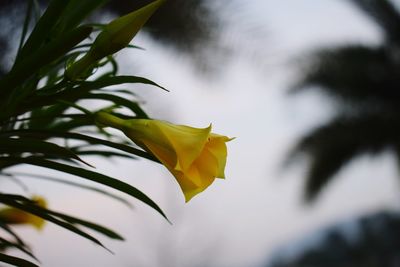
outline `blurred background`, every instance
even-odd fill
[[[165,168],[152,162],[124,160],[106,161],[95,158],[87,158],[99,171],[119,177],[140,189],[161,206],[174,225],[169,224],[152,210],[138,202],[130,209],[101,195],[28,177],[24,180],[30,193],[43,194],[49,201],[50,207],[98,222],[118,231],[126,238],[125,242],[102,240],[115,255],[49,223],[41,233],[21,226],[20,231],[29,241],[43,266],[105,266],[247,267],[364,266],[389,267],[400,266],[400,193],[398,168],[400,148],[400,0],[322,0],[318,1],[260,0],[247,1],[239,0],[169,0],[132,43],[146,50],[127,49],[115,55],[120,63],[120,73],[144,76],[168,88],[169,93],[147,86],[137,86],[135,90],[151,117],[203,128],[212,123],[214,132],[237,138],[228,144],[227,180],[218,180],[204,192],[186,204],[177,184]],[[24,13],[24,0],[1,0],[0,5],[0,44],[3,73],[11,65]],[[106,21],[150,2],[113,0],[91,19]],[[19,167],[21,174],[35,172],[45,177],[46,172],[38,168]],[[2,188],[21,189],[10,181],[2,181]]]

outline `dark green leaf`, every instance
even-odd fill
[[[37,216],[46,220],[52,222],[85,238],[92,241],[98,245],[104,248],[109,251],[100,241],[71,224],[61,220],[49,214],[47,210],[38,206],[33,203],[25,202],[26,203],[21,203],[15,200],[8,198],[5,194],[0,194],[0,202],[13,207],[19,209]]]
[[[8,263],[9,264],[20,267],[39,267],[39,266],[31,262],[24,259],[12,256],[2,253],[0,253],[0,262]]]
[[[0,138],[0,153],[5,153],[9,154],[16,153],[28,152],[33,153],[40,153],[46,156],[54,156],[62,158],[71,158],[79,161],[89,166],[93,166],[89,164],[84,161],[77,155],[68,149],[64,147],[48,142],[32,138]]]
[[[3,90],[0,91],[4,93],[6,87],[9,92],[17,86],[23,83],[45,65],[50,63],[62,56],[76,45],[89,36],[93,28],[82,26],[80,27],[69,31],[58,38],[47,44],[24,59],[9,72],[0,82],[0,86]],[[17,92],[21,94],[23,92]]]
[[[89,93],[89,94],[82,96],[81,100],[82,99],[94,99],[105,100],[109,101],[118,106],[125,107],[129,109],[136,114],[137,117],[142,118],[148,118],[147,114],[144,112],[138,104],[132,101],[122,97],[116,95],[110,94],[101,93],[95,94]]]
[[[113,156],[126,158],[133,159],[137,159],[137,158],[128,154],[121,153],[110,151],[92,150],[83,150],[81,151],[76,151],[74,152],[78,155],[85,156],[89,155],[107,157],[113,157]]]
[[[28,29],[31,20],[31,16],[33,11],[33,0],[29,0],[27,6],[27,8],[25,16],[24,23],[20,39],[17,56],[19,55],[24,43]]]
[[[60,19],[61,20],[59,28],[61,32],[71,28],[75,27],[80,24],[83,20],[95,10],[105,4],[109,0],[70,0],[70,2],[66,9],[66,12],[63,13]]]
[[[6,245],[7,247],[11,247],[17,249],[33,258],[33,259],[38,260],[32,253],[32,252],[28,250],[28,248],[23,245],[19,244],[20,243],[11,242],[1,237],[0,238],[0,242],[2,245]]]
[[[151,160],[159,163],[159,161],[152,155],[144,151],[134,148],[134,147],[97,138],[77,133],[65,132],[54,131],[46,130],[17,130],[11,131],[0,132],[0,136],[26,136],[48,138],[53,138],[58,137],[68,139],[72,139],[84,141],[94,144],[99,145],[103,145],[123,151],[131,154]]]
[[[54,26],[57,25],[57,21],[59,20],[60,16],[69,2],[71,0],[52,0],[44,13],[36,24],[29,37],[22,49],[17,59],[17,64],[20,59],[23,59],[28,56],[34,51],[38,50],[42,44],[46,41],[49,33]]]
[[[121,240],[125,240],[120,235],[113,231],[107,228],[97,224],[84,220],[74,217],[58,212],[48,210],[49,214],[60,218],[68,222],[73,224],[77,224],[83,226],[92,230],[100,233],[112,239]]]
[[[43,167],[74,175],[83,178],[99,183],[125,193],[139,200],[148,205],[154,209],[161,214],[164,218],[168,220],[166,216],[162,210],[158,206],[158,205],[143,193],[134,187],[126,183],[111,177],[98,173],[88,170],[56,162],[46,160],[38,158],[20,158],[0,157],[0,161],[10,161],[16,163],[22,163],[34,165]]]
[[[12,236],[19,245],[26,247],[26,245],[23,241],[18,235],[18,234],[13,231],[7,224],[0,222],[0,228],[1,228],[6,232]]]
[[[132,204],[125,199],[117,195],[111,193],[107,191],[94,187],[78,183],[61,179],[56,178],[54,177],[50,177],[43,175],[38,175],[29,173],[12,172],[14,173],[10,174],[6,173],[6,175],[13,175],[29,177],[33,178],[38,179],[55,182],[77,187],[99,193],[114,199],[122,203],[131,208]]]
[[[131,84],[138,83],[152,85],[160,88],[164,90],[169,91],[168,90],[154,82],[148,79],[142,77],[136,76],[113,76],[109,77],[105,77],[98,79],[94,81],[90,81],[80,82],[76,84],[79,88],[73,88],[67,92],[62,92],[58,95],[55,96],[62,99],[66,96],[73,96],[79,93],[80,91],[84,93],[88,92],[92,90],[104,88],[111,86],[122,84],[131,83]],[[42,90],[37,93],[40,95],[47,95],[49,92],[46,90]],[[53,89],[50,93],[54,93]]]

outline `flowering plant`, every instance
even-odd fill
[[[216,177],[223,178],[227,152],[225,143],[230,138],[211,133],[211,127],[199,129],[152,120],[135,100],[133,92],[108,87],[114,85],[142,83],[164,88],[146,78],[135,76],[122,76],[117,74],[118,65],[112,55],[125,47],[131,47],[130,42],[139,30],[165,0],[157,0],[146,6],[114,20],[107,24],[81,24],[89,14],[103,4],[107,0],[52,0],[42,15],[35,23],[28,37],[33,10],[33,1],[28,1],[27,14],[16,59],[10,71],[0,78],[0,167],[0,177],[14,179],[22,175],[15,172],[15,166],[23,164],[50,169],[109,187],[145,203],[167,219],[165,214],[155,202],[133,186],[116,178],[94,171],[85,159],[88,154],[107,158],[112,157],[136,158],[141,157],[165,165],[179,183],[187,201],[210,185]],[[4,230],[0,239],[0,262],[18,266],[38,266],[33,261],[7,254],[7,249],[15,248],[36,260],[30,249],[14,229],[14,224],[29,224],[41,229],[46,220],[98,244],[105,246],[85,228],[113,239],[124,240],[118,233],[99,224],[49,209],[43,197],[33,197],[1,191],[0,197],[0,227]],[[109,126],[122,130],[137,146],[111,135],[104,130],[103,126]],[[74,185],[101,193],[126,204],[127,200],[116,194],[94,187],[68,182]],[[88,109],[81,100],[105,100],[111,105],[95,109]],[[130,114],[117,114],[116,107],[128,110]],[[34,171],[24,175],[38,178]],[[95,32],[99,32],[93,42],[91,37]],[[67,182],[59,179],[45,178],[60,182]],[[92,75],[96,68],[96,75]]]

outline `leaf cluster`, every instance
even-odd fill
[[[118,64],[112,55],[106,56],[95,63],[80,79],[74,80],[67,79],[64,74],[68,67],[88,52],[92,45],[94,36],[104,25],[87,25],[83,24],[86,17],[106,3],[106,0],[52,0],[41,16],[35,17],[36,0],[29,0],[27,4],[25,20],[17,54],[12,69],[0,78],[0,157],[0,178],[23,178],[27,176],[80,187],[103,194],[123,203],[131,205],[120,193],[143,202],[166,218],[163,212],[156,203],[136,188],[118,179],[97,172],[84,158],[93,155],[106,158],[119,157],[134,159],[143,158],[158,162],[152,155],[133,146],[124,139],[113,137],[94,122],[94,113],[103,110],[128,118],[149,118],[138,102],[134,90],[125,88],[126,84],[146,84],[164,88],[143,77],[118,75]],[[10,194],[2,191],[0,195],[0,203],[40,217],[93,242],[104,247],[100,241],[85,230],[89,229],[112,239],[124,240],[119,234],[99,224],[35,205],[27,196]],[[0,261],[18,266],[38,266],[32,261],[7,255],[6,249],[13,248],[21,251],[36,260],[30,249],[14,229],[8,223],[0,222],[3,233],[0,239]],[[95,186],[82,184],[78,181],[38,175],[34,173],[26,174],[17,173],[17,168],[10,168],[25,164],[57,171],[62,174],[68,174],[71,179],[78,178],[88,180],[95,184],[108,187],[112,191],[100,189]],[[100,105],[98,100],[105,104]]]

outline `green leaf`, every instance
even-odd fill
[[[126,94],[127,95],[130,97],[137,97],[137,94],[131,90],[127,89],[115,89],[107,90],[102,88],[97,91],[94,92],[112,93]]]
[[[84,84],[92,88],[103,88],[108,86],[121,84],[130,83],[138,83],[152,85],[158,87],[163,90],[168,91],[167,89],[160,85],[148,79],[142,77],[136,76],[115,76],[113,77],[109,77],[101,79],[91,82],[85,82]]]
[[[18,50],[17,56],[17,58],[20,53],[24,43],[30,22],[31,21],[31,17],[33,10],[33,0],[29,0],[29,3],[28,1],[25,17],[23,27],[21,34]]]
[[[107,2],[109,1],[107,0],[71,0],[65,11],[62,15],[60,19],[60,25],[59,29],[61,32],[71,28],[75,27],[81,23],[88,16],[95,10],[99,8]]]
[[[70,0],[52,0],[44,13],[36,24],[29,37],[19,54],[17,58],[16,65],[22,59],[30,55],[34,51],[38,50],[43,43],[48,39],[47,37],[52,28],[56,25],[62,13]]]
[[[107,191],[94,187],[74,182],[61,179],[53,177],[49,177],[44,175],[38,175],[30,173],[28,174],[29,173],[12,172],[12,174],[10,173],[3,173],[6,175],[14,176],[14,175],[18,176],[22,176],[31,178],[44,180],[54,182],[61,183],[66,185],[73,186],[92,191],[99,193],[118,201],[130,208],[132,208],[132,204],[125,199],[115,194],[113,194]]]
[[[17,249],[22,252],[36,260],[38,260],[32,253],[32,252],[27,249],[28,248],[20,244],[13,242],[11,242],[1,237],[0,238],[0,244],[2,245],[6,245],[7,247],[11,247]]]
[[[109,101],[118,106],[126,107],[136,114],[137,117],[142,118],[148,118],[148,116],[138,104],[132,101],[122,97],[116,95],[103,93],[96,93],[98,94],[89,93],[89,94],[82,96],[81,99],[96,99]]]
[[[31,158],[22,158],[0,157],[0,161],[10,161],[14,163],[22,163],[39,166],[62,172],[67,173],[83,178],[90,180],[95,182],[115,189],[119,191],[127,194],[139,200],[148,205],[154,209],[161,214],[164,218],[168,220],[168,219],[164,213],[154,201],[153,201],[143,193],[134,187],[126,183],[111,177],[98,173],[88,170],[64,164],[43,159],[30,157]]]
[[[53,138],[58,137],[68,139],[72,139],[84,141],[94,144],[99,145],[103,145],[123,151],[131,154],[151,160],[155,162],[160,162],[154,156],[142,150],[135,148],[131,146],[113,142],[85,135],[77,133],[67,132],[63,132],[47,130],[16,130],[10,131],[0,132],[0,136],[26,136],[48,138]]]
[[[124,240],[125,239],[115,232],[107,228],[97,224],[68,215],[62,213],[49,210],[47,210],[50,214],[60,218],[68,222],[73,224],[77,224],[85,227],[102,234],[112,239],[120,240]]]
[[[80,127],[89,126],[93,126],[93,119],[88,117],[89,116],[79,116],[81,117],[71,118],[71,119],[67,121],[63,121],[57,122],[49,126],[48,128],[53,130],[62,131],[69,131],[73,129],[76,129]]]
[[[89,36],[93,28],[82,26],[81,27],[71,30],[58,38],[47,44],[24,59],[9,72],[4,78],[0,80],[0,93],[4,94],[13,91],[14,88],[22,84],[39,70],[43,66],[52,62],[62,56],[76,45]],[[15,92],[19,99],[26,96],[26,92],[19,92]],[[15,108],[13,105],[11,108]],[[11,115],[6,113],[5,115]],[[27,100],[31,101],[32,99]],[[15,105],[17,104],[11,103]]]
[[[161,86],[147,79],[142,77],[132,76],[116,76],[114,77],[104,77],[100,79],[90,82],[68,83],[68,87],[62,91],[56,92],[51,87],[45,90],[39,90],[36,94],[38,96],[33,96],[22,103],[18,114],[22,114],[36,108],[42,107],[54,104],[61,100],[66,101],[73,102],[77,101],[90,91],[104,88],[110,86],[127,83],[139,83],[153,85],[158,87],[164,90],[169,91]],[[62,88],[66,85],[64,83],[61,88]],[[142,110],[140,113],[144,113]]]
[[[0,203],[1,203],[4,197],[5,198],[6,198],[10,200],[25,202],[31,203],[33,202],[32,200],[20,195],[12,194],[8,194],[0,193],[0,194],[3,198],[2,198],[0,199]]]
[[[2,262],[10,264],[15,266],[24,267],[39,267],[39,266],[31,262],[24,259],[12,256],[2,253],[0,253],[0,262]]]
[[[61,158],[69,158],[77,160],[89,166],[94,167],[84,161],[77,155],[68,149],[53,143],[31,138],[0,138],[0,153],[10,154],[17,153],[27,152],[34,153],[40,153],[46,156],[55,156]]]
[[[38,128],[42,129],[46,128],[57,119],[60,117],[65,116],[71,116],[68,114],[63,114],[63,113],[68,107],[67,105],[59,103],[55,104],[50,107],[46,108],[41,108],[33,109],[31,115],[32,119],[29,122],[29,128],[37,129]],[[80,117],[79,116],[73,116],[71,117],[78,118]],[[84,116],[81,113],[80,116]]]
[[[113,156],[126,158],[133,159],[138,159],[135,157],[124,153],[120,153],[111,151],[91,150],[84,150],[80,151],[76,151],[74,152],[78,155],[90,156],[91,155],[96,156],[109,157],[113,157]]]
[[[1,228],[6,232],[12,236],[19,245],[26,247],[26,245],[23,241],[18,235],[18,234],[13,231],[8,225],[2,222],[0,222],[0,228]]]
[[[125,76],[111,76],[103,77],[94,81],[90,81],[78,82],[76,84],[79,88],[72,88],[69,90],[60,92],[60,93],[52,96],[54,97],[62,99],[66,96],[77,95],[81,92],[85,93],[92,90],[105,88],[111,86],[122,84],[133,84],[138,83],[156,86],[166,91],[169,91],[160,85],[148,79],[142,77],[136,76]],[[50,89],[48,90],[42,89],[44,90],[39,90],[37,94],[40,96],[45,96],[50,94],[54,94],[54,90]],[[75,84],[72,81],[71,84]]]
[[[47,210],[38,206],[33,203],[25,202],[21,203],[8,197],[4,194],[0,194],[0,202],[13,207],[19,209],[37,216],[46,220],[54,223],[89,240],[104,248],[109,251],[102,243],[92,236],[84,232],[78,228],[71,224],[61,220],[49,214]]]

